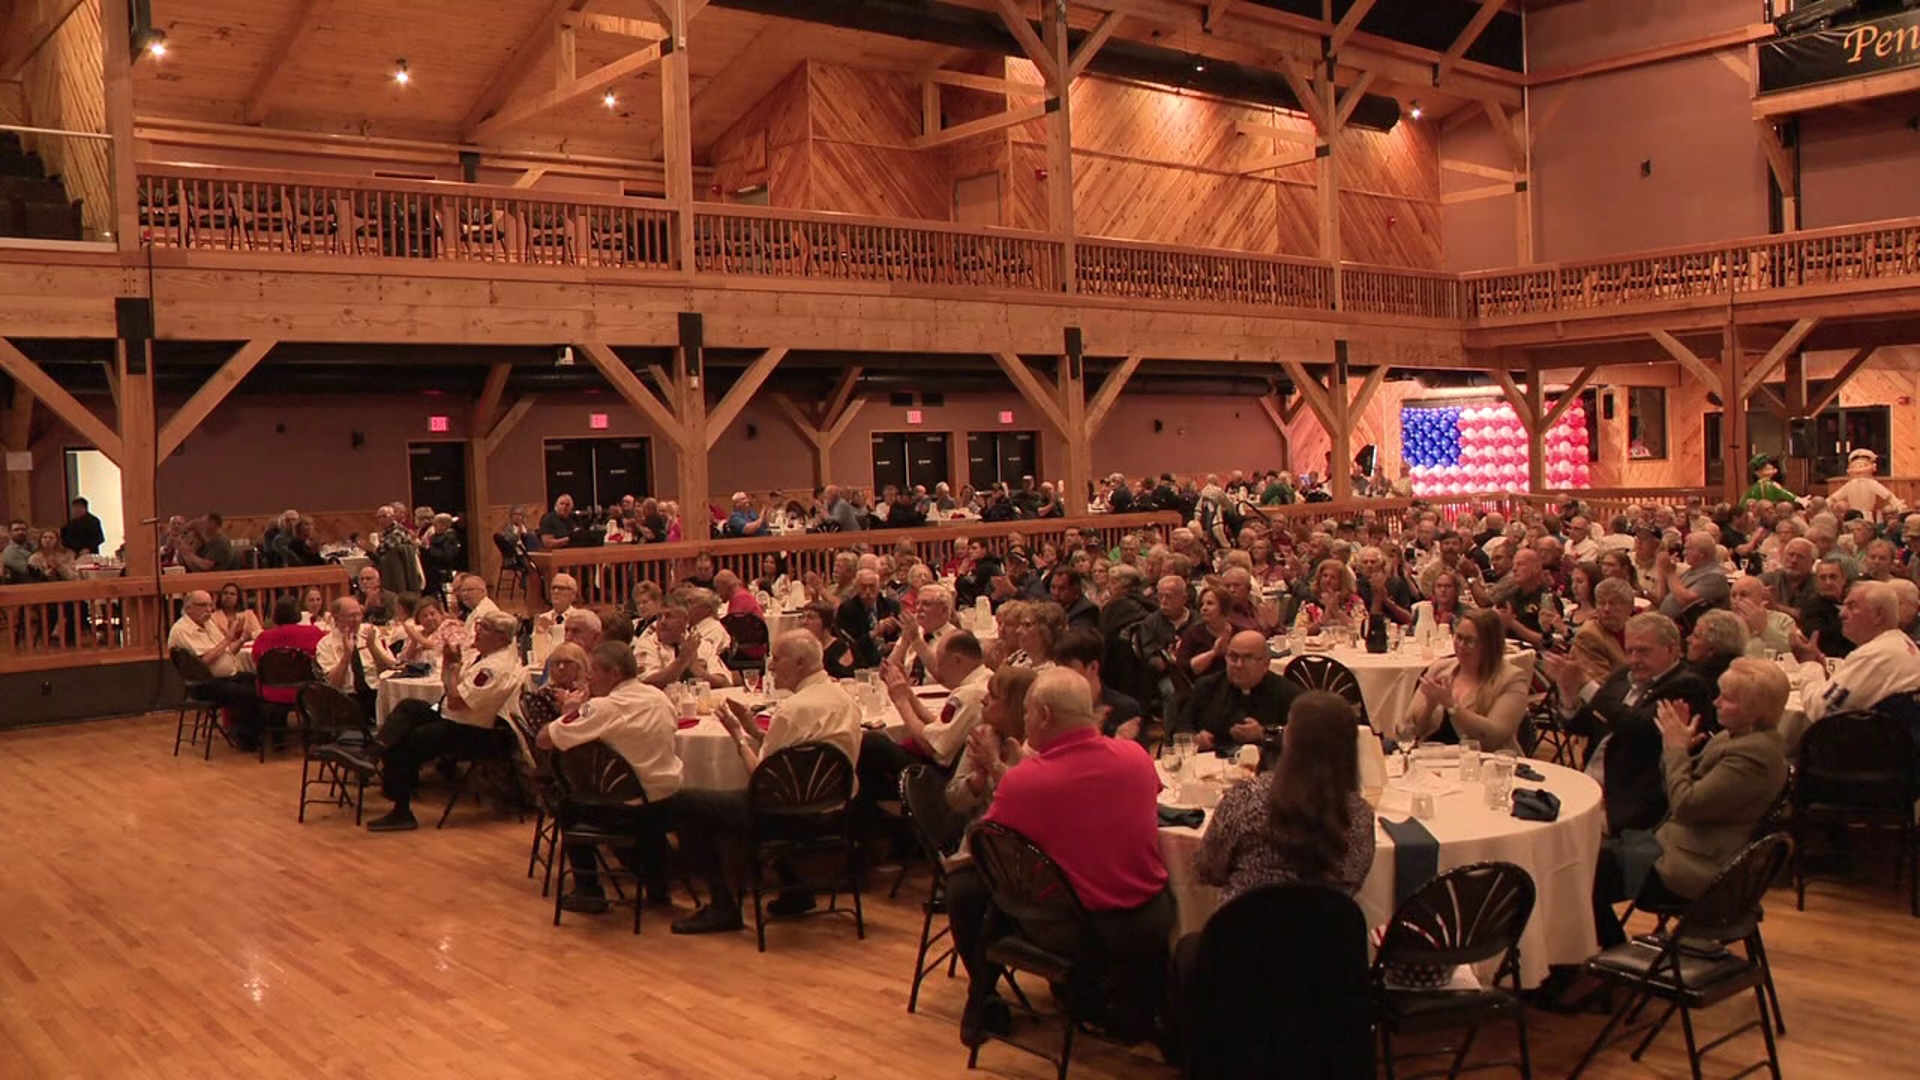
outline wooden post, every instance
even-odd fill
[[[1793,455],[1792,429],[1796,422],[1805,423],[1808,417],[1808,398],[1804,354],[1796,351],[1789,354],[1785,362],[1785,420],[1787,429],[1783,441],[1781,459],[1781,481],[1790,491],[1803,492],[1811,471],[1811,461],[1806,457]],[[1744,474],[1747,462],[1740,462]]]
[[[1723,490],[1725,501],[1736,505],[1748,486],[1744,466],[1747,456],[1747,399],[1745,354],[1740,342],[1736,323],[1730,319],[1724,329],[1721,371],[1723,415],[1722,434]]]
[[[1061,245],[1061,280],[1067,293],[1076,292],[1076,228],[1074,218],[1074,170],[1070,97],[1072,77],[1066,0],[1045,0],[1045,44],[1054,69],[1050,80],[1053,97],[1048,103],[1048,191],[1050,227]],[[1083,490],[1069,506],[1084,506],[1085,495]]]
[[[16,384],[4,424],[0,429],[0,451],[31,454],[31,427],[34,399],[30,392]],[[31,489],[31,470],[8,470],[6,474],[7,510],[9,517],[32,521]]]
[[[1320,258],[1333,266],[1334,308],[1344,310],[1343,276],[1341,266],[1343,255],[1339,198],[1340,183],[1339,124],[1337,117],[1337,88],[1334,81],[1334,59],[1328,58],[1323,78],[1314,89],[1318,97],[1318,123],[1323,137],[1320,149],[1322,155],[1318,181],[1318,195],[1320,214]],[[1350,493],[1350,467],[1331,471],[1336,476],[1345,476],[1346,493],[1336,488],[1335,499],[1346,498]],[[1334,383],[1344,404],[1346,396],[1344,363],[1340,360],[1341,376]],[[1344,344],[1339,350],[1344,355]]]
[[[129,11],[128,4],[107,0],[98,6],[103,52],[103,76],[107,135],[111,136],[109,171],[113,201],[114,239],[121,252],[134,252],[140,249],[134,138],[134,107],[132,98]],[[129,539],[137,529],[152,534],[150,530],[130,518],[124,523]]]
[[[1092,471],[1091,432],[1088,425],[1085,391],[1084,344],[1080,328],[1070,327],[1065,332],[1065,348],[1060,359],[1056,380],[1063,423],[1062,437],[1068,451],[1064,480],[1067,491],[1058,493],[1065,502],[1069,516],[1082,516],[1086,511],[1088,486]]]
[[[690,122],[691,101],[687,50],[689,10],[688,0],[656,0],[659,10],[668,18],[670,36],[663,45],[661,75],[663,142],[666,196],[675,208],[675,248],[677,268],[690,274],[694,268],[693,242],[695,201]],[[703,504],[707,496],[704,492],[699,496]]]
[[[704,320],[698,313],[681,313],[679,320],[679,345],[676,349],[672,374],[674,404],[678,417],[677,470],[684,535],[689,539],[705,539],[710,525],[709,502],[710,498],[707,426],[708,415],[705,397]],[[684,523],[698,519],[698,529],[686,528]]]
[[[793,427],[809,444],[812,450],[814,487],[821,488],[832,481],[832,452],[866,402],[866,398],[855,396],[854,392],[862,372],[860,366],[851,366],[844,371],[823,406],[814,413],[804,410],[785,394],[773,393],[768,396]]]
[[[486,440],[476,428],[470,430],[464,445],[465,453],[467,542],[470,569],[481,576],[491,588],[498,579],[501,567],[500,556],[494,544],[487,517],[490,496],[489,457]]]
[[[158,576],[157,501],[157,437],[152,378],[152,349],[150,340],[120,340],[115,346],[121,391],[118,415],[121,452],[122,507],[125,541],[124,558],[129,578]]]

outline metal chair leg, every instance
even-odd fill
[[[1691,1070],[1692,1080],[1703,1080],[1701,1065],[1701,1055],[1698,1049],[1691,1019],[1691,1010],[1680,1008],[1680,1012]],[[1763,1017],[1762,1026],[1765,1026]]]
[[[1766,1023],[1767,1005],[1767,998],[1770,994],[1759,996],[1760,1025],[1767,1051],[1767,1065],[1773,1080],[1781,1080],[1778,1054],[1775,1036]],[[1774,1005],[1777,1009],[1777,998]]]
[[[1632,1002],[1615,1009],[1605,1025],[1595,1038],[1567,1078],[1567,1080],[1577,1080],[1602,1049],[1609,1045],[1609,1041],[1614,1029],[1618,1027]]]

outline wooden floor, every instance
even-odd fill
[[[446,831],[373,836],[328,813],[294,823],[295,759],[256,761],[219,746],[211,762],[171,756],[172,716],[5,733],[0,750],[0,1078],[224,1078],[763,1077],[793,1080],[1052,1075],[1046,1064],[1000,1045],[985,1048],[981,1074],[968,1074],[955,1026],[963,984],[932,979],[918,1016],[903,1009],[919,921],[916,901],[870,900],[868,940],[857,942],[848,921],[818,919],[777,927],[764,957],[748,935],[676,939],[655,910],[637,939],[620,916],[569,918],[559,929],[525,871],[528,827],[466,808]],[[1885,882],[1819,890],[1800,914],[1783,891],[1769,905],[1766,931],[1791,1032],[1781,1046],[1787,1076],[1869,1080],[1920,1075],[1912,1023],[1920,1011],[1920,928]],[[1530,1014],[1539,1076],[1564,1076],[1601,1021]],[[1072,1073],[1083,1080],[1174,1077],[1157,1059],[1082,1039]],[[1638,1066],[1619,1049],[1603,1056],[1592,1077],[1686,1076],[1676,1029]],[[1712,1033],[1745,1018],[1745,1001],[1706,1014],[1700,1026]],[[1759,1051],[1757,1034],[1732,1046]]]

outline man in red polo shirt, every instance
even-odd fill
[[[256,664],[265,653],[276,648],[294,647],[312,658],[325,632],[319,627],[301,624],[298,601],[294,595],[285,595],[276,600],[271,617],[273,625],[255,638],[251,645],[251,654]],[[261,699],[273,707],[276,714],[294,707],[297,691],[293,689],[261,686],[258,691]],[[279,731],[277,738],[284,737],[284,731]]]
[[[1026,742],[1038,751],[1005,774],[984,819],[1017,830],[1046,852],[1062,869],[1092,917],[1098,941],[1092,959],[1104,965],[1110,1000],[1092,1004],[1110,1035],[1127,1043],[1153,1036],[1162,1004],[1169,940],[1176,913],[1159,849],[1157,799],[1160,783],[1151,758],[1136,742],[1105,737],[1099,731],[1087,680],[1077,672],[1058,668],[1041,673],[1026,697]],[[984,957],[989,896],[978,873],[968,869],[949,878],[948,903],[955,941],[970,973],[969,1002],[962,1021],[962,1040],[976,1046],[991,1031],[1004,1031],[1010,1018],[993,993],[1000,970]]]

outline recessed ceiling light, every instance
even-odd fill
[[[394,82],[402,86],[410,85],[410,74],[406,60],[403,58],[398,60],[392,77]]]
[[[604,95],[602,100],[605,107],[609,109],[615,108],[617,104],[617,97],[613,92],[609,91]]]
[[[1420,120],[1423,116],[1423,109],[1417,100],[1411,103],[1411,107],[1409,111],[1410,118],[1414,120]]]

